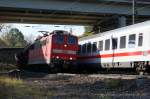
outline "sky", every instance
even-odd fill
[[[72,28],[72,34],[79,36],[83,34],[84,32],[84,26],[69,25],[50,25],[36,24],[11,24],[13,28],[17,28],[24,34],[25,38],[31,39],[30,38],[33,40],[39,35],[42,35],[42,33],[38,31],[46,31],[51,32],[55,30],[64,30],[69,32]]]

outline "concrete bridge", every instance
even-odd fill
[[[131,24],[132,16],[132,0],[0,0],[0,22],[22,23],[28,23],[49,24],[66,24],[87,25],[101,25],[101,27],[104,27],[109,26],[111,29],[111,26],[119,27]],[[139,21],[138,22],[150,19],[150,1],[148,0],[137,0],[136,5],[136,9],[138,17],[135,19]]]

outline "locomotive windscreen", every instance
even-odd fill
[[[67,39],[68,43],[69,44],[76,44],[77,42],[77,38],[73,36],[68,36],[68,41]]]
[[[55,35],[55,40],[54,38],[55,43],[61,44],[64,43],[64,35],[62,35],[58,34],[60,35]]]

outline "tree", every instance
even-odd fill
[[[11,25],[10,24],[6,24],[0,23],[0,36],[2,36],[4,32],[8,32],[11,27]],[[5,47],[8,47],[4,40],[3,41],[2,37],[0,37],[0,48],[3,47],[1,48]]]
[[[24,36],[21,31],[20,32],[17,28],[14,28],[10,29],[10,31],[4,34],[3,34],[2,38],[5,43],[6,43],[8,47],[23,47],[28,43],[24,40]]]
[[[0,40],[0,48],[8,47],[7,46],[7,45],[1,38]]]
[[[84,27],[85,31],[83,35],[84,36],[88,36],[93,35],[93,31],[92,33],[93,27],[91,26],[86,26]]]
[[[4,24],[0,24],[0,33],[4,27]]]
[[[11,25],[10,24],[6,24],[0,23],[0,32],[2,33],[7,32],[11,29]]]

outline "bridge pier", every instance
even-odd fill
[[[127,25],[126,21],[126,17],[124,16],[119,16],[118,19],[118,28],[119,28],[123,27]]]

